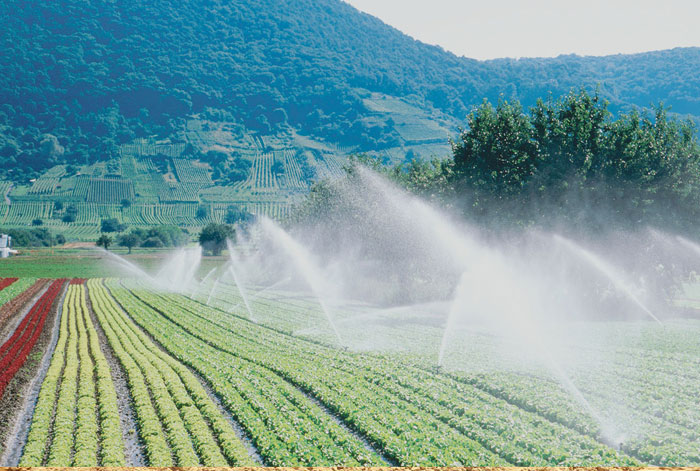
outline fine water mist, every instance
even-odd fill
[[[339,344],[342,344],[341,336],[338,330],[329,307],[326,300],[328,293],[328,289],[321,270],[314,264],[312,255],[305,247],[295,240],[285,231],[272,221],[266,218],[262,218],[260,225],[262,231],[284,250],[284,252],[291,260],[301,275],[308,284],[321,308]]]
[[[197,281],[196,276],[201,264],[202,256],[202,250],[200,246],[195,247],[179,248],[167,254],[155,273],[151,273],[137,264],[125,258],[111,252],[101,249],[101,253],[105,255],[110,263],[125,277],[132,278],[137,278],[145,282],[151,287],[165,291],[194,294],[194,291],[198,290],[202,283]],[[208,273],[207,278],[215,272],[214,268]]]
[[[184,249],[173,253],[154,277],[122,258],[117,262],[129,276],[140,276],[165,290],[187,293],[210,306],[289,333],[357,351],[407,353],[416,365],[437,373],[544,379],[567,394],[575,411],[586,416],[596,425],[600,439],[617,447],[623,440],[621,431],[638,427],[625,381],[619,381],[621,366],[644,360],[623,355],[629,349],[646,348],[646,337],[664,321],[663,332],[672,329],[677,310],[672,301],[700,268],[700,247],[687,239],[650,229],[609,231],[605,234],[580,234],[561,226],[553,230],[529,228],[498,231],[484,229],[405,191],[370,170],[358,166],[352,177],[333,184],[332,211],[322,218],[282,225],[262,217],[228,243],[228,260],[198,279],[202,250]]]
[[[155,276],[157,283],[168,290],[183,293],[189,290],[195,283],[195,277],[199,269],[202,258],[202,250],[200,246],[189,248],[182,248],[177,250],[166,258],[165,262]]]
[[[239,267],[242,265],[236,254],[236,250],[235,247],[231,241],[227,239],[227,245],[230,259],[229,270],[232,276],[237,289],[243,301],[250,320],[254,322],[257,322],[250,304],[248,300],[247,289],[243,284],[243,280],[239,274]]]
[[[216,272],[218,267],[213,267],[199,283],[195,283],[193,288],[190,294],[190,297],[195,297],[196,295],[203,286],[205,286],[210,277]]]
[[[627,392],[620,386],[610,387],[603,400],[596,396],[593,402],[585,381],[606,381],[615,375],[617,357],[607,351],[599,330],[602,322],[630,323],[624,342],[634,346],[647,324],[660,325],[660,310],[666,319],[674,313],[666,298],[682,257],[669,251],[660,252],[649,231],[612,233],[599,240],[589,234],[579,240],[575,234],[561,235],[566,231],[520,230],[497,234],[466,223],[462,219],[400,189],[372,171],[359,167],[351,180],[337,183],[334,212],[326,219],[283,227],[263,218],[249,230],[255,237],[257,251],[233,263],[246,274],[243,291],[249,290],[248,309],[255,309],[256,303],[274,294],[275,302],[294,304],[299,292],[322,313],[321,319],[308,307],[308,324],[294,333],[321,339],[323,321],[330,327],[337,342],[350,349],[405,352],[422,357],[426,367],[438,365],[439,371],[461,371],[468,374],[504,372],[548,377],[569,394],[578,409],[598,424],[601,439],[616,446],[622,441],[620,430],[636,424],[623,420]],[[260,314],[260,323],[276,322]],[[283,279],[287,292],[278,291]]]
[[[687,248],[698,257],[700,257],[700,245],[696,244],[681,236],[676,236],[677,240],[685,247]]]
[[[654,320],[661,325],[663,324],[639,298],[635,293],[639,291],[632,286],[618,270],[600,257],[578,245],[565,237],[555,234],[553,237],[555,241],[561,244],[577,256],[589,263],[598,270],[612,282],[616,288],[626,295],[629,299]]]

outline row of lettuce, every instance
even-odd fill
[[[83,280],[76,280],[68,288],[63,305],[58,341],[40,391],[27,440],[20,461],[20,466],[123,466],[128,464],[116,390],[108,363],[99,341],[97,328],[101,329],[127,379],[130,397],[135,411],[139,439],[143,446],[147,464],[154,466],[218,466],[254,464],[232,426],[213,402],[197,379],[184,366],[162,351],[137,327],[113,301],[99,281],[89,280],[89,295]]]
[[[124,447],[120,431],[120,420],[115,390],[107,360],[101,350],[94,325],[87,309],[84,285],[70,284],[63,304],[58,341],[34,410],[31,427],[20,464],[24,466],[117,466],[125,465]]]
[[[48,316],[53,304],[63,285],[64,280],[55,280],[21,320],[11,335],[0,347],[0,397],[4,395],[5,390],[18,371],[22,368],[43,331]],[[3,288],[10,286],[6,284]]]
[[[248,452],[230,422],[226,419],[195,376],[184,366],[153,343],[145,333],[138,328],[115,302],[99,280],[90,280],[88,284],[92,306],[108,341],[126,374],[137,417],[139,429],[149,464],[153,466],[200,466],[253,465]]]

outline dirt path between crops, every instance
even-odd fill
[[[364,436],[353,429],[344,422],[342,418],[331,410],[314,396],[309,394],[301,388],[289,381],[273,370],[261,363],[253,362],[259,366],[268,370],[272,374],[276,376],[294,388],[311,402],[318,406],[326,415],[342,429],[360,442],[367,451],[378,456],[387,466],[399,466],[393,460],[385,455],[381,450],[374,447]],[[193,334],[183,327],[178,326],[184,331],[214,348],[227,354],[234,355],[230,352],[224,350],[203,338]],[[208,392],[214,393],[206,382],[194,371],[186,365],[200,381]],[[140,298],[132,292],[132,294],[155,311],[162,315],[160,310],[146,301]],[[152,341],[167,353],[165,349],[145,331],[144,331]],[[200,317],[197,313],[193,315]],[[228,411],[225,416],[229,416]]]
[[[331,410],[314,396],[307,393],[300,388],[295,386],[300,393],[326,413],[338,426],[356,439],[361,442],[365,449],[371,453],[376,454],[387,466],[394,467],[398,467],[399,464],[384,454],[382,450],[375,448],[365,437],[348,426],[336,413]]]
[[[69,242],[64,244],[63,244],[62,248],[94,248],[96,243],[92,242]]]
[[[44,326],[44,330],[34,348],[44,349],[44,353],[38,365],[31,365],[25,364],[15,377],[16,379],[24,369],[26,374],[33,376],[23,387],[15,385],[19,390],[11,397],[15,401],[10,407],[14,406],[17,410],[10,414],[14,417],[7,422],[7,428],[10,432],[6,440],[3,454],[0,458],[0,466],[17,466],[27,439],[33,414],[41,387],[45,378],[58,341],[60,320],[67,287],[66,283],[49,313],[49,318]],[[33,375],[27,372],[37,368]],[[6,398],[9,391],[9,386],[5,393]],[[19,398],[24,398],[20,406]],[[42,293],[48,289],[48,283]],[[36,299],[29,305],[33,306]],[[11,385],[15,382],[13,378]]]
[[[124,443],[126,464],[131,467],[143,467],[147,465],[143,447],[139,437],[137,420],[126,376],[108,341],[101,325],[92,307],[89,291],[86,286],[86,302],[91,319],[97,333],[100,348],[108,362],[117,397],[117,404],[119,412],[122,438]]]
[[[265,465],[264,460],[257,450],[251,439],[247,433],[228,411],[220,400],[207,381],[195,370],[183,363],[183,364],[195,377],[200,383],[213,403],[216,405],[222,415],[229,422],[239,439],[244,445],[250,457],[258,464]],[[171,355],[160,344],[147,333],[156,346],[169,355]]]
[[[222,415],[231,425],[238,438],[244,445],[250,458],[261,465],[265,465],[264,460],[257,450],[252,440],[244,429],[225,407],[207,381],[194,369],[182,362],[180,362],[200,383],[210,398],[217,407]],[[167,355],[172,357],[172,354],[149,333],[138,324],[119,303],[114,297],[112,298],[117,305],[143,334],[159,349]]]
[[[4,344],[15,332],[19,325],[37,301],[49,288],[50,284],[48,282],[42,287],[32,296],[28,300],[20,309],[10,316],[8,320],[0,329],[0,345]],[[31,287],[27,288],[31,290]]]

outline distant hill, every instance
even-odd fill
[[[388,115],[378,118],[366,101],[371,92],[406,99],[449,125],[463,119],[471,106],[485,99],[518,97],[526,106],[542,95],[564,93],[572,87],[600,85],[601,93],[611,100],[614,110],[664,101],[678,113],[700,117],[700,48],[594,58],[572,56],[544,59],[478,61],[458,57],[439,48],[419,42],[338,0],[251,0],[231,2],[192,0],[177,2],[161,0],[117,2],[104,0],[5,0],[0,7],[5,22],[0,33],[0,110],[0,152],[5,164],[5,177],[11,178],[13,166],[25,168],[18,175],[65,161],[84,163],[113,156],[119,144],[150,135],[171,136],[183,130],[185,117],[194,114],[230,123],[267,136],[291,129],[338,144],[367,150],[396,147],[410,140]]]

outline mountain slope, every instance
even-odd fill
[[[5,160],[4,178],[21,177],[61,161],[86,163],[115,155],[118,144],[149,135],[170,136],[182,131],[185,116],[197,113],[209,120],[230,122],[265,136],[295,130],[361,150],[392,147],[406,140],[389,115],[377,117],[366,102],[370,92],[402,98],[447,122],[463,119],[471,105],[490,99],[517,97],[527,105],[550,92],[559,94],[573,87],[598,85],[616,109],[662,101],[678,112],[700,116],[700,49],[692,48],[626,56],[595,58],[568,56],[550,59],[478,61],[460,58],[437,47],[425,45],[338,0],[251,0],[232,2],[208,0],[114,2],[106,0],[58,0],[50,2],[7,0],[0,7],[0,14],[8,20],[0,33],[0,141],[0,155]]]

